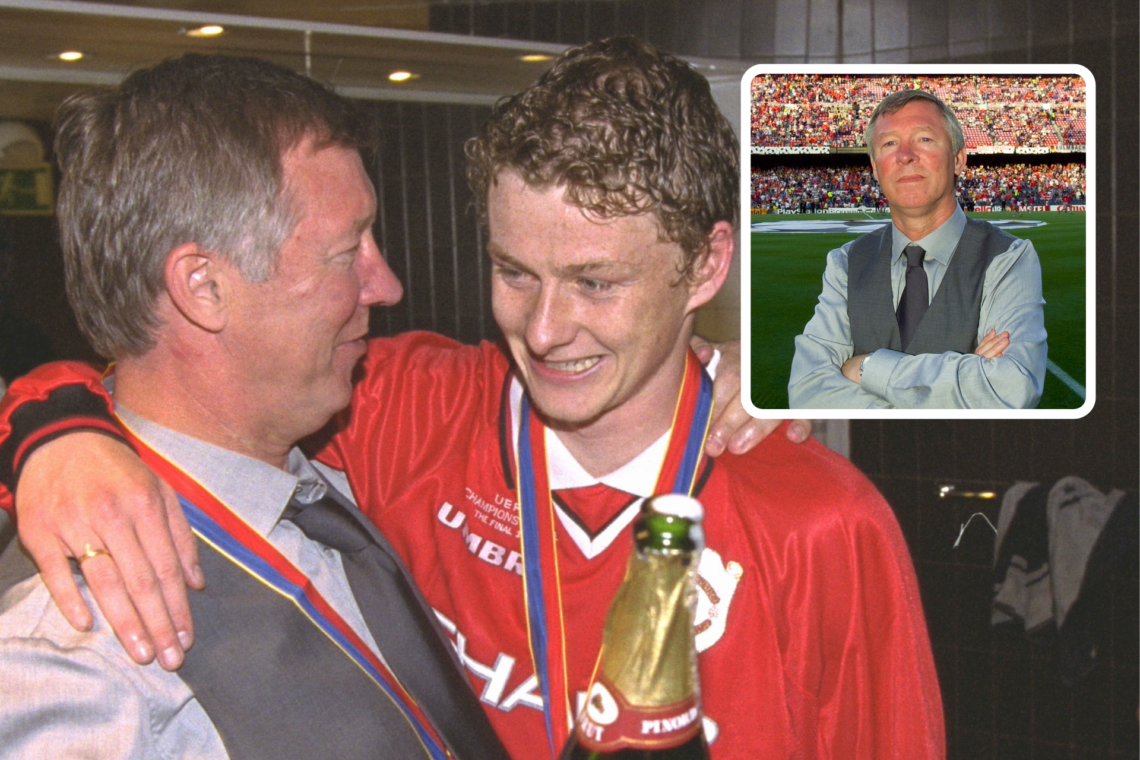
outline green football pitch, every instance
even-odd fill
[[[811,317],[821,289],[827,253],[856,237],[851,233],[752,233],[751,238],[751,291],[744,296],[745,307],[750,306],[752,375],[751,400],[757,408],[788,409],[787,385],[794,348],[793,341]],[[1082,392],[1085,386],[1086,308],[1086,286],[1085,213],[1038,212],[1022,214],[1017,219],[1044,221],[1044,226],[1007,230],[1012,234],[1032,240],[1042,265],[1049,366],[1039,408],[1075,409],[1084,403],[1074,385]],[[853,214],[754,215],[751,222],[824,221],[851,219],[888,218],[884,215]],[[972,217],[986,220],[1011,219],[1012,213],[971,213]]]

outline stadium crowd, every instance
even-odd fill
[[[954,110],[964,129],[968,149],[986,146],[1044,147],[1085,144],[1085,85],[1081,77],[965,76],[946,77],[902,76],[860,77],[820,74],[760,75],[752,80],[751,140],[754,147],[854,147],[863,145],[862,132],[867,117],[884,95],[903,89],[923,89],[937,95]]]
[[[994,167],[967,166],[959,181],[959,194],[978,205],[998,206],[1015,205],[1019,206],[1052,205],[1085,205],[1086,178],[1085,165],[1076,163],[1063,164],[1036,165],[1016,164]]]
[[[751,177],[752,207],[807,213],[837,207],[881,207],[885,202],[869,168],[842,167],[838,168],[813,168],[776,167],[765,170],[753,169]]]
[[[753,169],[751,176],[752,208],[809,213],[835,208],[885,208],[886,203],[869,167],[808,168],[776,167],[769,169]],[[1085,165],[1077,163],[1039,165],[1013,164],[1002,166],[968,166],[959,181],[959,199],[967,211],[975,206],[1020,207],[1042,205],[1081,205],[1085,203],[1086,181]]]

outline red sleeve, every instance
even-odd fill
[[[103,373],[94,367],[79,362],[56,362],[40,366],[28,374],[14,381],[0,401],[0,508],[14,513],[14,490],[21,467],[33,450],[64,433],[80,429],[93,430],[122,438],[114,421],[111,398],[101,383]]]
[[[945,732],[940,691],[912,559],[893,512],[871,483],[845,460],[813,442],[797,446],[780,438],[764,443],[787,454],[774,460],[769,472],[758,472],[750,488],[763,489],[783,507],[764,511],[765,531],[780,537],[777,545],[769,547],[770,569],[780,578],[777,629],[787,667],[785,674],[792,726],[801,746],[814,748],[810,756],[835,760],[945,760]]]
[[[848,492],[841,519],[818,527],[806,555],[804,597],[790,603],[810,608],[815,625],[800,643],[805,649],[795,661],[819,664],[819,670],[803,674],[818,703],[817,753],[820,758],[941,760],[946,756],[941,696],[913,565],[903,537],[890,508],[870,483],[854,472],[860,482]],[[823,652],[822,658],[810,658],[811,650]]]
[[[474,432],[476,421],[483,415],[496,416],[508,361],[494,344],[463,345],[433,333],[413,332],[390,338],[373,339],[362,362],[350,407],[339,415],[323,440],[316,441],[316,459],[346,471],[362,509],[373,516],[394,500],[398,493],[437,465],[439,451],[454,450],[455,444]]]
[[[820,758],[943,760],[946,754],[941,697],[915,575],[905,543],[889,508],[875,492],[862,504],[849,505],[859,516],[823,537],[814,548],[809,563],[817,603],[816,618],[820,623],[821,640],[808,644],[824,650],[823,667],[817,674],[819,721],[818,745]]]

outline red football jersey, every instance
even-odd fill
[[[891,510],[869,482],[845,460],[816,443],[791,444],[779,430],[746,456],[725,455],[705,463],[695,496],[705,505],[706,551],[699,566],[697,632],[705,726],[713,759],[743,758],[943,758],[945,753],[941,701],[911,560]],[[339,431],[319,457],[346,471],[359,501],[399,551],[452,638],[492,721],[514,759],[550,759],[550,750],[528,641],[512,452],[519,389],[506,358],[495,345],[462,346],[435,335],[416,333],[372,342],[352,405],[339,419]],[[657,444],[602,482],[590,478],[557,443],[548,446],[555,501],[571,705],[575,705],[589,686],[608,606],[623,577],[633,542],[628,527],[653,484],[663,449]]]
[[[944,758],[945,750],[940,696],[911,561],[894,516],[872,485],[845,460],[812,441],[796,446],[778,431],[745,456],[724,455],[703,467],[695,494],[705,506],[706,551],[699,566],[697,632],[705,724],[714,760],[765,758]],[[512,464],[512,412],[521,392],[502,353],[494,345],[462,346],[435,335],[411,334],[370,342],[363,379],[322,459],[347,471],[360,504],[392,540],[450,634],[493,723],[515,760],[549,759],[550,751],[527,637]],[[550,474],[558,511],[557,534],[572,705],[589,684],[610,599],[621,582],[632,543],[628,527],[653,482],[663,450],[659,443],[597,483],[548,435]],[[0,443],[9,434],[8,416],[21,402],[43,400],[54,388],[80,382],[105,395],[97,372],[81,365],[56,364],[39,368],[15,385],[0,403]],[[0,506],[11,508],[10,493],[0,487]]]

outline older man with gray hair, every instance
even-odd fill
[[[81,328],[98,352],[115,359],[113,415],[140,456],[174,488],[193,532],[209,587],[191,595],[197,641],[176,675],[155,664],[136,668],[101,612],[86,631],[73,630],[16,544],[0,556],[0,577],[32,576],[0,593],[0,744],[4,757],[139,760],[146,758],[506,758],[506,754],[460,668],[459,660],[392,547],[296,445],[350,403],[354,367],[365,352],[369,306],[398,302],[403,288],[382,258],[372,233],[377,201],[358,149],[371,135],[354,104],[304,76],[254,58],[188,55],[131,74],[116,88],[75,95],[59,108],[56,150],[62,176],[58,212],[69,297]],[[90,578],[114,573],[114,546],[93,532],[72,554]],[[127,637],[122,643],[134,654],[142,643]],[[86,601],[90,587],[75,575]]]
[[[1035,408],[1042,393],[1047,352],[1040,265],[1032,244],[984,222],[967,218],[955,198],[955,180],[967,164],[963,132],[953,112],[938,97],[919,89],[888,94],[875,109],[864,133],[872,167],[890,207],[891,223],[828,253],[822,291],[814,315],[796,340],[789,386],[791,408],[890,409]]]

